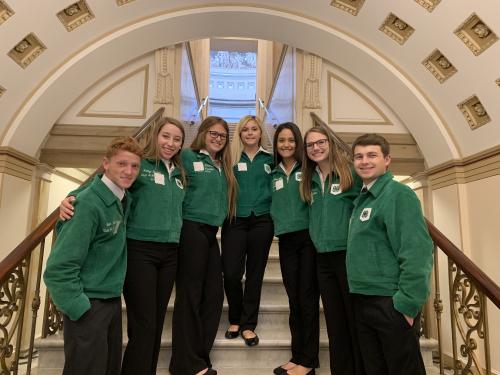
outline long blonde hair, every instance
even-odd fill
[[[241,133],[243,128],[247,123],[251,121],[255,121],[261,132],[261,135],[259,141],[259,147],[262,143],[263,129],[261,121],[258,117],[252,115],[248,115],[241,118],[239,122],[236,126],[233,138],[231,142],[231,153],[233,160],[233,165],[235,165],[240,161],[242,153],[244,149],[243,141],[242,143],[241,138]]]
[[[227,179],[228,203],[228,217],[231,218],[235,216],[236,212],[236,188],[237,186],[236,179],[233,172],[231,153],[229,147],[229,128],[227,123],[223,118],[215,116],[209,116],[203,120],[198,129],[198,132],[190,147],[193,151],[199,151],[206,148],[205,139],[206,139],[206,135],[212,126],[219,124],[223,126],[227,134],[226,142],[222,150],[216,154],[216,158],[220,160]]]
[[[331,187],[334,174],[339,177],[340,187],[344,192],[353,186],[354,182],[351,170],[352,170],[352,160],[351,156],[338,147],[335,142],[335,138],[332,130],[324,126],[317,126],[309,129],[304,136],[304,149],[306,149],[307,136],[311,133],[315,132],[323,135],[327,138],[329,146],[328,159],[329,164],[331,167],[328,176],[329,185],[327,186],[329,191]],[[307,149],[304,153],[302,165],[302,180],[300,186],[300,193],[302,198],[306,203],[311,204],[312,202],[312,179],[317,164],[307,156]]]
[[[183,126],[181,122],[175,118],[167,117],[162,117],[155,125],[152,131],[149,135],[146,145],[144,147],[144,158],[147,159],[155,160],[157,168],[161,160],[158,144],[158,136],[161,130],[164,126],[169,124],[175,126],[181,131],[182,135],[182,139],[181,146],[179,150],[171,159],[176,168],[180,171],[182,181],[185,186],[186,182],[186,175],[181,161],[180,152],[184,144],[185,136],[185,131]]]

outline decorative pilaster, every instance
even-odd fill
[[[169,46],[171,47],[162,48],[155,51],[156,86],[156,95],[154,99],[154,109],[155,111],[161,107],[165,107],[165,115],[172,115],[174,102],[175,51],[175,46]]]
[[[308,53],[304,53],[304,63],[303,67],[304,71],[304,94],[303,107],[310,109],[321,109],[320,94],[320,83],[322,71],[322,58],[318,56]]]

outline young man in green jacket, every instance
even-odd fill
[[[126,245],[125,224],[131,199],[125,189],[131,186],[139,172],[142,150],[138,143],[131,137],[115,139],[108,147],[103,161],[104,175],[95,177],[87,189],[80,193],[74,202],[75,212],[72,220],[57,223],[58,238],[47,262],[44,279],[55,305],[63,312],[64,326],[64,348],[65,356],[64,375],[107,375],[120,373],[122,341],[121,306],[121,296],[126,270]]]
[[[425,374],[425,369],[420,352],[418,331],[420,311],[429,294],[429,279],[433,261],[433,244],[428,232],[419,201],[415,193],[408,187],[393,180],[392,174],[386,170],[390,164],[389,145],[383,137],[375,134],[366,134],[353,141],[354,168],[363,181],[363,189],[354,202],[355,206],[351,218],[349,231],[346,262],[350,292],[354,294],[354,306],[356,326],[365,370],[368,375]]]

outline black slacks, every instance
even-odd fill
[[[209,355],[215,339],[221,315],[224,296],[223,291],[222,271],[219,246],[216,237],[218,227],[184,219],[181,233],[176,284],[176,296],[173,319],[172,354],[170,365],[170,373],[176,375],[192,375],[206,368],[211,366]]]
[[[403,315],[394,308],[392,297],[382,296],[369,296],[355,294],[354,298],[355,320],[364,364],[368,375],[425,375],[426,371],[420,351],[419,340],[420,314],[414,319],[414,325],[410,326]]]
[[[252,213],[248,218],[237,217],[230,221],[226,221],[222,229],[222,259],[224,279],[224,287],[229,307],[228,315],[230,324],[239,325],[241,330],[255,330],[257,324],[263,279],[274,231],[272,219],[269,214],[256,216]],[[243,291],[242,278],[245,273],[245,287]]]
[[[104,300],[98,299],[90,299],[91,307],[78,321],[72,321],[65,315],[63,316],[64,332],[63,330],[65,361],[63,375],[116,375],[120,373],[122,346],[122,330],[121,299],[118,297]]]
[[[127,243],[128,255],[126,276],[123,293],[127,307],[127,322],[128,342],[123,359],[122,370],[122,375],[148,374],[155,375],[160,347],[163,326],[168,304],[175,280],[177,265],[178,244],[138,241],[129,239]]]
[[[279,235],[279,256],[284,285],[287,293],[290,307],[289,323],[291,334],[291,342],[292,356],[290,362],[310,368],[315,368],[319,366],[318,352],[319,348],[319,295],[316,271],[316,252],[307,230]]]
[[[329,341],[330,363],[330,367],[332,375],[361,375],[365,373],[363,367],[361,355],[357,338],[356,328],[353,313],[352,296],[349,292],[345,261],[346,255],[346,251],[335,251],[326,253],[317,253],[317,269],[319,289],[323,305]]]

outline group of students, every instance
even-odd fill
[[[273,373],[295,375],[314,374],[319,364],[319,296],[322,300],[330,345],[330,367],[332,374],[425,374],[418,343],[418,314],[427,296],[433,249],[417,198],[411,189],[394,181],[387,169],[390,162],[389,146],[383,137],[369,133],[353,143],[354,162],[337,144],[329,127],[311,127],[302,138],[299,128],[291,122],[280,124],[274,133],[273,155],[262,147],[262,124],[255,115],[242,118],[229,145],[229,127],[223,118],[211,116],[202,121],[192,145],[182,151],[185,135],[181,122],[165,117],[154,129],[143,152],[132,138],[117,139],[110,144],[103,162],[104,174],[68,196],[61,204],[61,219],[57,226],[58,238],[48,259],[44,279],[55,305],[64,313],[65,374],[156,374],[163,323],[174,283],[176,290],[172,327],[172,353],[169,371],[174,375],[215,375],[209,356],[220,322],[225,290],[228,306],[227,340],[241,336],[248,346],[258,345],[257,324],[264,273],[273,236],[278,236],[280,265],[290,307],[291,359],[275,368]],[[128,345],[121,361],[121,285],[127,308]],[[220,226],[222,230],[221,251],[216,236]]]

